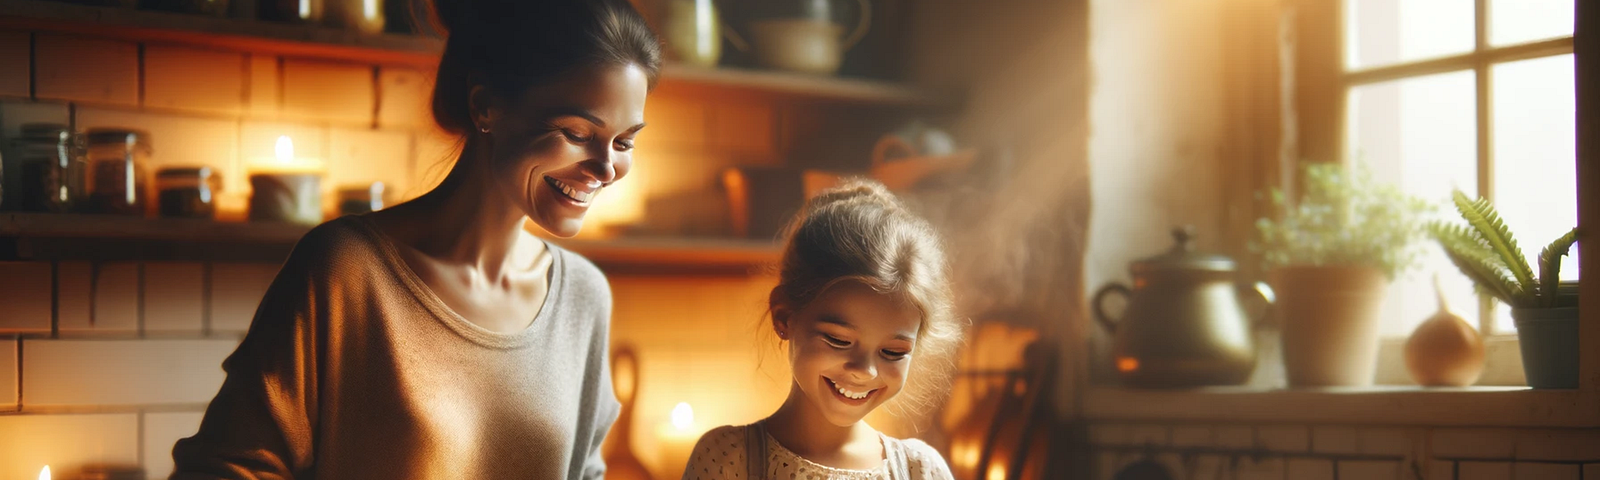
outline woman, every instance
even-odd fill
[[[471,478],[599,479],[605,473],[599,446],[618,412],[606,363],[611,297],[604,276],[583,258],[529,235],[522,227],[528,219],[555,236],[575,235],[592,200],[628,172],[634,136],[641,130],[645,99],[660,69],[659,42],[625,0],[444,0],[434,8],[449,35],[433,95],[433,117],[442,128],[465,139],[462,153],[442,185],[412,201],[375,214],[339,218],[316,228],[300,241],[269,289],[241,346],[223,363],[228,379],[208,408],[198,434],[175,445],[176,478]]]

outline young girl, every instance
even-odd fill
[[[938,236],[927,223],[907,210],[879,184],[857,180],[813,198],[791,227],[780,269],[780,277],[768,300],[772,326],[780,341],[787,342],[793,381],[787,399],[777,411],[765,419],[746,426],[723,426],[706,433],[698,442],[683,476],[685,480],[740,479],[947,479],[952,477],[940,454],[920,439],[901,440],[882,435],[863,421],[867,414],[892,399],[919,408],[947,381],[949,359],[962,331],[951,313],[951,295]]]

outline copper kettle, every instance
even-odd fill
[[[1193,227],[1180,227],[1171,231],[1176,244],[1163,254],[1133,262],[1129,267],[1134,281],[1132,289],[1118,282],[1111,282],[1098,290],[1091,304],[1095,318],[1114,336],[1112,352],[1116,371],[1129,386],[1156,388],[1241,384],[1247,381],[1256,364],[1254,327],[1272,304],[1275,295],[1265,283],[1242,284],[1235,281],[1236,264],[1226,256],[1192,252]],[[1105,301],[1113,295],[1125,297],[1127,306],[1120,318],[1113,318],[1105,312]],[[1254,315],[1248,313],[1241,298],[1252,297],[1259,302]]]

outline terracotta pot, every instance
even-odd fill
[[[1367,386],[1373,383],[1378,345],[1378,316],[1388,282],[1381,272],[1373,268],[1332,266],[1308,267],[1284,267],[1272,272],[1272,285],[1278,296],[1277,306],[1282,316],[1282,349],[1288,383],[1292,387],[1323,386]]]

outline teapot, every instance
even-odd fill
[[[1274,292],[1264,283],[1241,284],[1235,282],[1236,264],[1226,256],[1192,252],[1193,226],[1173,229],[1174,246],[1163,254],[1132,262],[1133,289],[1119,282],[1112,282],[1098,289],[1091,302],[1093,316],[1106,330],[1114,335],[1112,353],[1117,374],[1130,386],[1156,388],[1243,384],[1247,380],[1257,364],[1253,328],[1264,317],[1274,300]],[[1119,319],[1107,314],[1104,302],[1114,296],[1124,297],[1127,305]],[[1246,311],[1242,298],[1251,297],[1262,304],[1253,315]]]
[[[834,13],[842,0],[784,0],[756,2],[759,6],[747,13],[747,20],[741,22],[747,31],[748,41],[731,27],[723,31],[735,48],[744,51],[753,51],[758,63],[768,68],[810,74],[831,75],[837,72],[842,62],[843,54],[862,40],[871,25],[871,5],[869,0],[855,0],[859,13],[853,29],[846,35],[845,26],[836,22]]]

